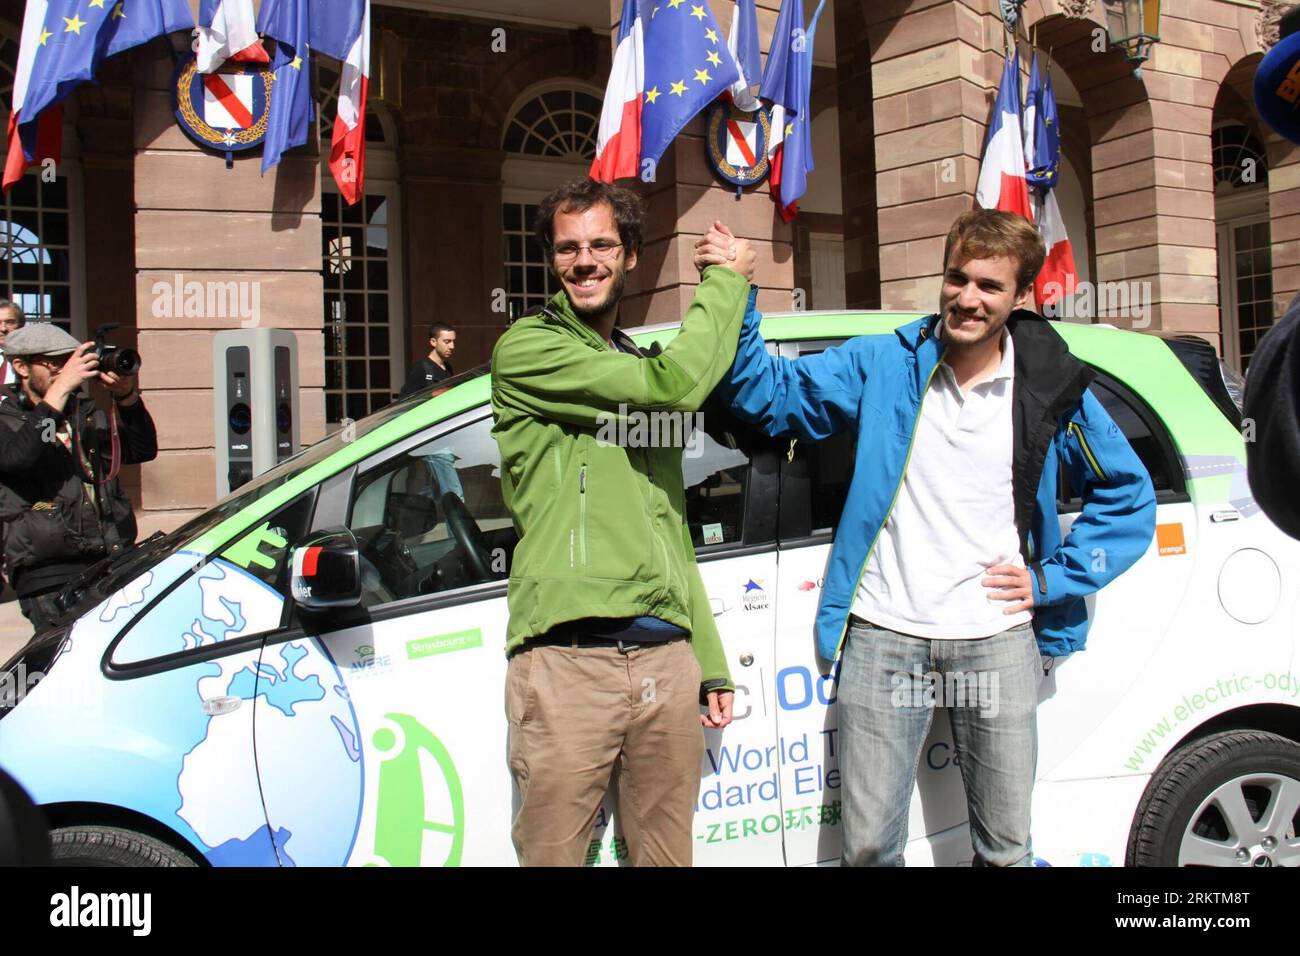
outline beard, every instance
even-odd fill
[[[620,268],[611,273],[609,291],[603,302],[592,305],[580,305],[573,297],[569,295],[570,305],[576,315],[586,321],[602,316],[618,305],[624,292],[626,276],[626,269]]]

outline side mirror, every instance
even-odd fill
[[[315,532],[306,542],[294,549],[290,588],[294,600],[303,610],[316,611],[357,606],[361,599],[361,583],[360,560],[357,541],[350,530],[341,527],[325,529]]]

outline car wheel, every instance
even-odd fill
[[[1138,808],[1128,848],[1129,866],[1192,866],[1247,867],[1300,866],[1300,745],[1284,737],[1266,732],[1241,730],[1218,733],[1186,745],[1169,756],[1154,775]]]
[[[184,853],[152,837],[121,828],[89,826],[71,826],[52,830],[53,861],[56,866],[127,867],[195,867],[195,861]]]

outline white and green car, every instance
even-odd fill
[[[65,862],[249,865],[442,865],[515,863],[503,696],[506,581],[516,536],[501,497],[485,370],[459,375],[444,391],[399,402],[299,454],[176,531],[90,571],[64,593],[70,614],[0,669],[0,764],[37,800],[54,828],[56,855]],[[1033,848],[1043,865],[1300,865],[1300,549],[1257,509],[1246,483],[1244,429],[1209,346],[1095,326],[1057,325],[1073,352],[1100,372],[1094,391],[1150,470],[1158,498],[1158,532],[1146,556],[1094,599],[1088,650],[1057,662],[1040,685],[1038,782],[1033,807]],[[848,435],[815,445],[771,441],[711,410],[685,452],[688,520],[737,689],[735,722],[708,737],[694,826],[698,864],[804,865],[839,859],[840,805],[835,671],[814,653],[813,613],[853,459]],[[946,720],[938,719],[925,746],[911,812],[908,863],[960,864],[970,860],[964,796]],[[913,314],[805,314],[766,317],[761,330],[770,347],[796,359],[854,335],[888,333]],[[598,818],[588,861],[612,866],[627,858],[612,800]],[[671,338],[673,328],[636,330],[641,346]],[[1069,524],[1079,509],[1062,481],[1061,522]]]

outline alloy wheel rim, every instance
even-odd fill
[[[1267,772],[1244,774],[1222,783],[1201,801],[1184,831],[1179,849],[1178,866],[1252,867],[1300,867],[1300,840],[1297,836],[1297,819],[1300,815],[1300,780],[1280,773]]]

